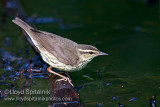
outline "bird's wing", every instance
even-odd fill
[[[56,57],[59,61],[68,65],[74,66],[75,65],[76,65],[79,58],[76,52],[76,47],[74,47],[78,44],[70,40],[51,33],[41,31],[33,29],[32,30],[37,37],[40,43],[45,49]]]

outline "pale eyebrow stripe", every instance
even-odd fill
[[[90,52],[90,51],[98,53],[96,52],[98,51],[90,50],[86,50],[78,49],[79,51],[84,52]]]

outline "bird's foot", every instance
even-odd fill
[[[61,80],[67,81],[73,86],[75,86],[71,83],[71,79],[67,77],[65,77],[61,79],[57,79],[56,82],[59,81],[63,81]]]

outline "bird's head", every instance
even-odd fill
[[[96,47],[89,45],[82,45],[84,44],[78,46],[78,48],[79,58],[80,56],[81,61],[89,61],[93,59],[94,57],[102,55],[107,55],[109,54],[99,51]]]

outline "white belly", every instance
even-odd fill
[[[55,57],[46,51],[43,51],[43,53],[41,49],[41,54],[41,55],[44,61],[50,65],[55,68],[58,68],[60,70],[67,71],[71,72],[79,70],[85,67],[86,64],[81,64],[73,66],[64,64],[65,63],[62,63]]]

